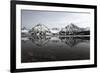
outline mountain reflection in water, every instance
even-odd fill
[[[22,63],[31,62],[40,62],[55,61],[74,60],[85,60],[90,59],[90,38],[88,37],[73,37],[75,36],[66,37],[54,36],[56,37],[50,36],[38,37],[34,37],[32,36],[30,37],[22,37],[21,40],[22,38],[21,43],[21,61]]]

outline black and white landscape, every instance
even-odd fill
[[[21,10],[21,21],[22,25],[21,30],[21,61],[22,63],[35,62],[40,62],[55,61],[80,60],[85,60],[90,59],[90,22],[89,18],[90,19],[89,13],[75,12],[68,12],[44,11],[25,10]]]

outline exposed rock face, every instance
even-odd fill
[[[68,25],[59,32],[61,34],[62,34],[66,33],[67,35],[70,34],[80,34],[89,33],[90,31],[90,30],[85,28],[81,28],[72,23]]]
[[[38,24],[35,26],[29,31],[32,35],[37,36],[41,36],[50,35],[51,31],[50,33],[49,27],[48,29],[45,25],[41,24]]]
[[[71,24],[66,26],[65,29],[66,27],[66,31],[73,32],[75,32],[76,30],[76,32],[81,31],[82,31],[82,29],[75,25],[71,23]]]

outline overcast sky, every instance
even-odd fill
[[[73,23],[78,26],[81,27],[85,28],[86,27],[90,27],[90,22],[89,24],[90,20],[90,14],[88,13],[84,13],[70,12],[61,12],[47,11],[42,11],[28,10],[21,10],[22,27],[27,27],[25,28],[30,29],[36,25],[40,23],[45,25],[49,28],[57,28],[55,27],[59,28],[63,28],[68,25],[68,24]]]

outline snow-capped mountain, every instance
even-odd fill
[[[65,27],[66,31],[80,31],[82,29],[77,26],[71,23],[72,24],[70,24]]]
[[[47,27],[43,24],[38,24],[32,28],[29,32],[32,34],[39,35],[47,35],[48,34],[49,35],[51,33],[49,28]]]
[[[60,32],[59,33],[59,34],[63,35],[67,34],[66,35],[72,34],[71,35],[75,34],[73,35],[77,34],[76,35],[82,34],[86,35],[85,34],[89,35],[90,31],[89,27],[85,28],[81,28],[77,26],[76,25],[71,23],[72,24],[67,25],[64,29],[63,27]]]
[[[89,27],[83,28],[81,28],[72,23],[70,24],[65,27],[66,31],[70,31],[68,32],[72,31],[76,32],[85,31],[89,31],[91,29]]]

